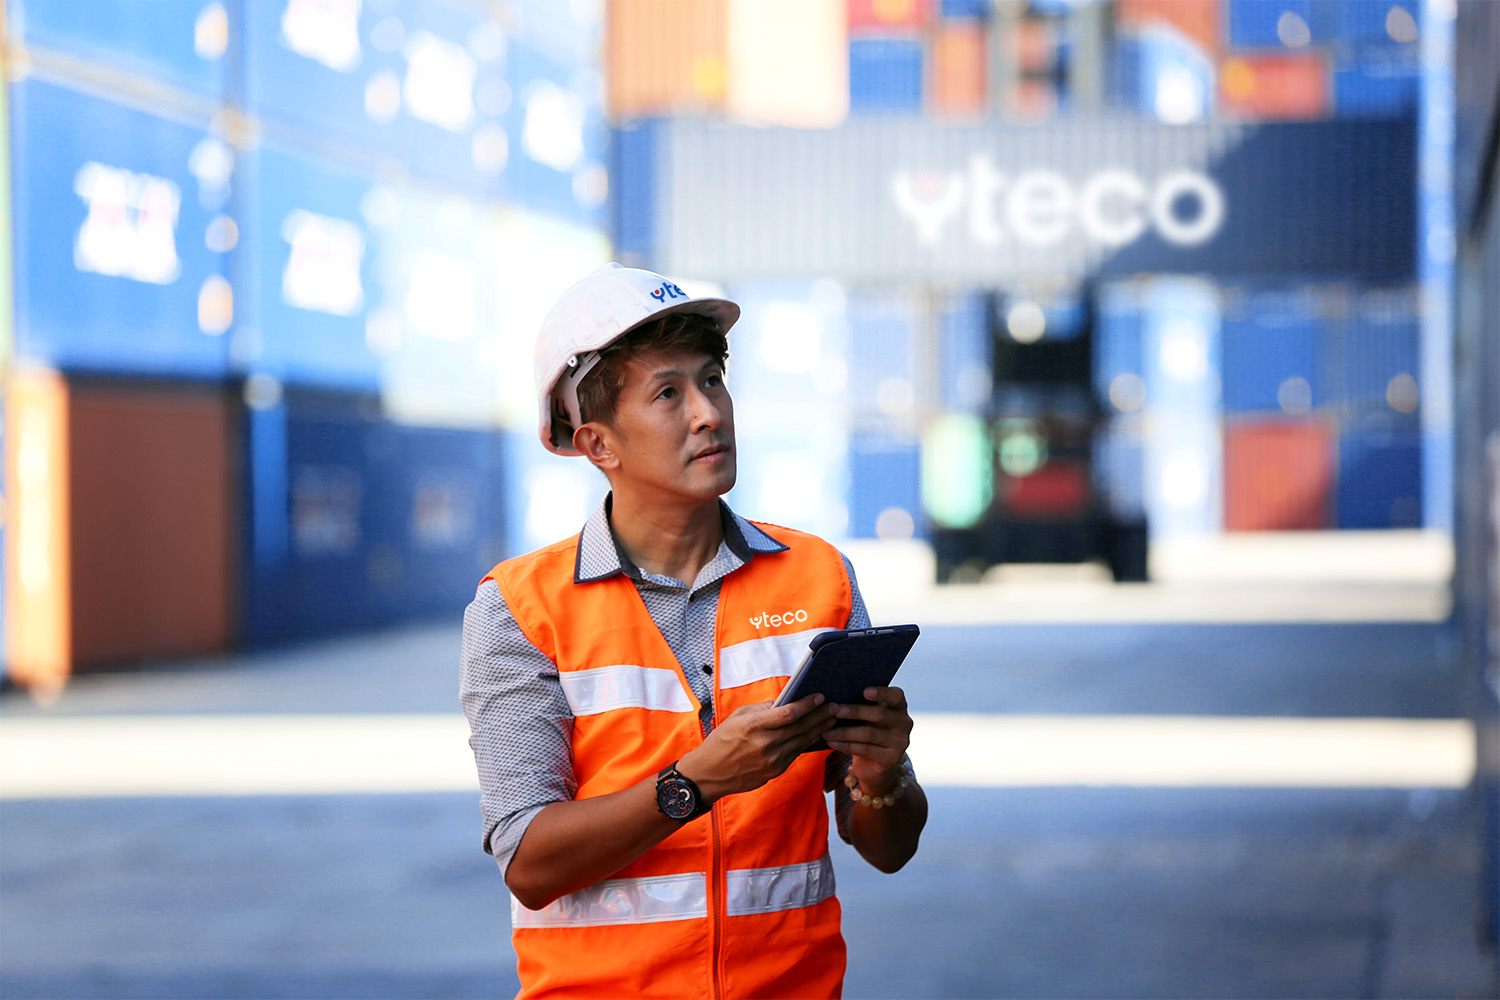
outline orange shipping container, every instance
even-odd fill
[[[1221,109],[1229,113],[1265,120],[1304,120],[1325,118],[1330,111],[1329,70],[1326,57],[1320,52],[1311,51],[1292,54],[1236,55],[1224,61],[1219,71],[1219,90]]]
[[[931,19],[940,0],[847,0],[848,25],[851,30],[881,31],[886,30],[908,30],[924,27]]]
[[[608,111],[615,120],[680,112],[719,112],[724,108],[727,86],[728,17],[725,0],[609,0],[606,11],[605,65]]]
[[[976,21],[953,21],[943,23],[937,28],[933,41],[933,64],[932,99],[934,108],[940,113],[960,115],[983,113],[986,103],[987,32],[985,23]]]
[[[1316,529],[1328,527],[1332,483],[1333,435],[1327,423],[1317,419],[1295,420],[1265,419],[1238,423],[1226,428],[1224,456],[1225,468],[1225,528],[1234,531]]]
[[[15,539],[7,564],[7,638],[11,669],[16,679],[42,693],[60,688],[70,672],[147,658],[219,652],[229,647],[232,634],[233,544],[232,411],[225,393],[209,388],[67,381],[54,373],[16,373],[7,396],[7,468],[12,484]]]
[[[1222,0],[1118,0],[1115,8],[1117,21],[1121,26],[1142,27],[1153,22],[1167,23],[1195,42],[1210,54],[1218,53],[1222,47]]]

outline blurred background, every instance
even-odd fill
[[[895,881],[843,864],[855,995],[1494,996],[1500,769],[1500,230],[1496,170],[1500,3],[1456,0],[2,0],[0,310],[4,695],[0,702],[0,992],[7,996],[483,995],[513,989],[504,889],[478,846],[473,772],[456,707],[458,624],[476,583],[494,563],[574,533],[606,489],[598,473],[536,444],[530,351],[541,316],[575,279],[612,258],[740,302],[728,373],[738,410],[740,513],[821,533],[850,554],[876,620],[918,620],[928,631],[903,676],[922,715],[913,754],[937,806],[924,854]],[[880,910],[926,914],[910,955],[888,954]]]

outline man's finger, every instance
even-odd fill
[[[812,694],[783,706],[771,708],[762,721],[765,728],[781,728],[792,725],[808,716],[821,706],[825,699],[822,694]]]
[[[906,697],[902,688],[898,687],[871,687],[865,689],[863,693],[866,700],[879,703],[894,710],[901,710],[907,707]]]

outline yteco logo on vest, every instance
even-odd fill
[[[808,620],[807,612],[801,609],[794,611],[787,611],[777,614],[763,612],[759,615],[748,619],[754,628],[775,627],[785,624],[804,623]]]

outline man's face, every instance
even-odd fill
[[[732,402],[719,361],[699,352],[645,354],[627,363],[625,385],[621,390],[609,439],[619,463],[609,474],[616,488],[628,486],[697,501],[719,497],[731,489],[737,477]]]

